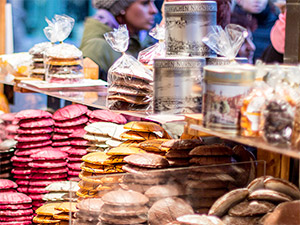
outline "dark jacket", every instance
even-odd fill
[[[121,53],[114,51],[105,39],[103,35],[108,32],[112,31],[112,28],[102,23],[98,20],[94,18],[87,18],[85,22],[85,26],[83,35],[80,47],[83,53],[83,57],[88,57],[94,61],[99,67],[99,79],[107,80],[107,73],[112,64],[121,56]],[[130,38],[129,47],[127,53],[137,58],[139,52],[146,47],[149,46],[148,42],[144,44],[147,46],[142,45],[138,37],[136,36],[131,36]]]
[[[262,54],[265,49],[271,44],[270,35],[271,30],[274,24],[278,18],[278,14],[274,11],[276,10],[271,9],[270,5],[268,4],[266,8],[259,14],[251,14],[246,12],[238,5],[235,6],[234,11],[235,13],[242,14],[246,14],[250,17],[252,17],[253,23],[256,23],[256,28],[253,32],[253,43],[255,44],[256,48],[255,52],[254,53],[254,62],[261,57]]]

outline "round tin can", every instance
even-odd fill
[[[174,57],[172,58],[160,58],[154,59],[154,112],[164,114],[173,114],[196,113],[201,113],[202,97],[202,90],[203,68],[205,65],[205,58],[199,57]]]
[[[230,65],[228,64],[232,63],[232,61],[225,57],[206,57],[206,65]],[[245,64],[248,63],[248,59],[243,57],[237,57],[233,60],[236,60],[234,61],[241,64]]]
[[[164,11],[165,19],[166,34],[165,38],[166,48],[166,56],[199,56],[203,57],[216,56],[215,52],[202,42],[202,38],[206,36],[211,30],[211,26],[216,25],[217,19],[217,5],[215,1],[180,1],[178,2],[166,2]]]
[[[203,126],[209,128],[227,133],[239,133],[240,115],[240,111],[242,106],[243,100],[250,92],[255,79],[256,71],[255,67],[251,65],[226,65],[224,66],[205,66],[204,69],[203,96],[203,106],[202,110],[203,116]]]

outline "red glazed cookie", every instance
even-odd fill
[[[33,160],[55,160],[66,159],[68,155],[67,153],[59,151],[51,150],[45,150],[47,151],[42,151],[37,153],[30,156]]]
[[[88,109],[86,106],[77,104],[73,104],[75,105],[70,105],[60,109],[56,111],[53,115],[53,119],[58,121],[62,121],[75,118],[85,114],[87,113]]]
[[[22,120],[19,122],[19,126],[22,128],[36,128],[45,127],[49,127],[53,125],[54,125],[54,123],[53,119],[49,118],[43,118],[39,119],[34,119]]]
[[[4,189],[17,188],[18,185],[14,182],[8,179],[0,179],[0,189]]]
[[[32,202],[31,198],[26,195],[22,193],[8,193],[10,194],[4,193],[0,193],[0,204],[19,204],[30,203]]]
[[[27,119],[44,118],[51,118],[52,116],[52,114],[48,112],[41,110],[34,110],[31,109],[27,110],[23,110],[16,114],[15,117],[15,118],[20,120]]]

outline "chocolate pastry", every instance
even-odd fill
[[[265,214],[274,210],[275,206],[274,204],[267,201],[244,201],[240,203],[231,208],[228,213],[231,216],[241,216],[245,217],[250,216],[254,216],[258,215]]]
[[[159,199],[167,197],[173,197],[185,195],[185,191],[183,187],[181,185],[175,184],[168,184],[164,185],[158,185],[150,187],[145,193],[145,194],[149,199],[154,198],[159,198]]]
[[[249,192],[247,188],[240,188],[242,189],[237,189],[229,192],[218,199],[212,206],[209,212],[209,215],[214,215],[220,217],[227,213],[228,210],[233,206],[247,198]]]
[[[90,199],[85,199],[77,203],[76,207],[79,209],[80,213],[84,214],[95,215],[99,215],[102,209],[103,204],[104,204],[101,198],[92,198]]]
[[[299,215],[300,209],[300,201],[294,201],[290,202],[287,202],[279,204],[272,213],[270,213],[263,217],[261,221],[261,224],[266,225],[285,225],[283,224],[289,225],[296,224],[300,224],[300,213]]]
[[[170,166],[175,167],[182,167],[189,166],[190,164],[189,162],[189,158],[182,159],[176,158],[171,158],[173,159],[168,158],[167,160],[168,160]]]
[[[289,181],[278,178],[269,177],[264,180],[264,185],[266,189],[268,189],[280,192],[292,197],[292,198],[296,200],[300,199],[300,190],[295,185],[290,182]]]
[[[190,156],[229,156],[233,155],[233,153],[232,149],[222,144],[214,144],[210,145],[204,145],[195,147],[190,153]]]
[[[168,159],[174,159],[189,158],[189,156],[190,150],[172,150],[168,151],[165,155]]]
[[[126,102],[131,104],[142,105],[147,105],[151,102],[151,98],[148,96],[136,96],[132,95],[118,94],[113,94],[115,95],[110,95],[108,96],[108,100],[115,100],[123,102]]]
[[[173,150],[183,150],[192,149],[198,146],[203,144],[203,141],[199,139],[183,139],[185,140],[178,139],[174,139],[163,143],[162,146],[165,147],[169,148]]]
[[[286,145],[290,143],[293,126],[293,115],[291,112],[291,106],[288,102],[278,99],[280,100],[274,100],[267,103],[266,108],[264,115],[263,135],[264,137],[269,143],[281,145]]]
[[[188,214],[192,214],[194,213],[192,208],[187,202],[182,199],[175,197],[171,198],[165,198],[158,201],[154,203],[148,212],[148,220],[149,224],[153,225],[157,225],[166,224],[173,221],[178,217]]]
[[[291,197],[287,195],[276,191],[264,189],[259,189],[249,194],[249,200],[265,200],[269,201],[278,202],[292,201],[292,199]]]
[[[155,154],[147,153],[138,153],[140,154],[136,154],[125,157],[124,160],[126,162],[129,164],[138,166],[142,167],[151,168],[165,168],[169,166],[169,164],[167,160],[161,156]]]
[[[136,216],[112,216],[105,213],[101,213],[99,217],[99,219],[101,222],[101,224],[105,223],[106,224],[126,225],[131,224],[138,224],[143,223],[147,221],[147,214],[143,214]]]
[[[138,192],[133,191],[129,190],[128,191],[120,189],[116,191],[111,191],[105,194],[102,198],[102,199],[106,205],[117,206],[124,206],[141,205],[145,205],[149,200],[146,196]]]
[[[223,217],[222,216],[222,221],[227,225],[255,225],[259,224],[260,217],[243,217],[231,216],[227,215]]]
[[[211,189],[189,188],[187,190],[187,194],[190,194],[192,196],[196,196],[198,198],[218,198],[227,193],[228,191],[228,189],[224,188]]]
[[[148,92],[142,90],[136,89],[130,87],[130,88],[125,86],[117,85],[112,85],[108,90],[109,94],[120,94],[136,96],[151,96],[152,94]]]
[[[130,81],[125,79],[117,79],[113,81],[112,82],[111,86],[117,85],[121,85],[132,88],[142,90],[148,92],[152,92],[153,90],[153,88],[149,83],[139,79],[131,79]]]
[[[220,219],[214,216],[200,215],[192,214],[194,215],[186,215],[178,217],[177,220],[182,225],[196,225],[194,224],[201,225],[225,225]]]
[[[201,156],[199,157],[193,157],[190,161],[191,164],[205,165],[209,165],[222,164],[231,163],[232,161],[232,157],[228,156]]]
[[[105,212],[106,215],[115,216],[125,216],[123,217],[135,216],[144,215],[148,213],[148,207],[144,205],[130,206],[112,206],[104,204],[101,209],[101,212]]]

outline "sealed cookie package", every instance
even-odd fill
[[[291,141],[293,130],[294,116],[295,112],[295,108],[287,98],[286,94],[284,93],[284,89],[288,88],[288,86],[282,84],[276,88],[272,96],[269,95],[264,107],[262,121],[262,135],[265,140],[269,143],[279,146],[291,146]]]
[[[110,68],[108,72],[108,81],[109,85],[107,99],[107,106],[109,109],[116,110],[147,111],[152,109],[153,89],[153,76],[152,72],[136,59],[132,56],[125,53],[128,47],[129,41],[129,34],[126,25],[120,25],[119,28],[111,32],[104,34],[105,39],[114,50],[123,54]]]
[[[247,29],[241,26],[234,24],[228,24],[224,29],[220,26],[219,25],[215,26],[211,26],[211,32],[206,35],[202,40],[205,44],[218,54],[226,59],[231,63],[237,62],[244,63],[248,60],[245,58],[238,58],[236,57],[241,47],[245,40],[248,35]],[[210,65],[210,62],[206,63]],[[216,57],[219,58],[221,57]]]
[[[242,136],[251,137],[256,137],[260,136],[260,123],[262,116],[262,111],[266,101],[267,96],[272,93],[272,88],[268,86],[265,82],[261,81],[256,81],[252,90],[248,96],[243,100],[243,104],[241,108],[241,117],[240,122],[241,134]]]
[[[165,29],[164,25],[159,25],[157,24],[155,28],[152,29],[149,33],[149,35],[158,40],[159,42],[141,51],[138,56],[138,60],[142,63],[148,68],[153,71],[154,58],[163,57],[165,57],[165,51],[166,53],[165,46]]]
[[[82,52],[78,48],[73,45],[69,44],[63,42],[70,34],[74,25],[74,19],[68,16],[64,15],[55,15],[52,21],[46,19],[48,26],[44,28],[44,32],[46,36],[50,41],[53,45],[45,51],[45,59],[44,61],[45,65],[46,81],[52,83],[61,83],[65,84],[80,83],[84,77],[83,68],[83,61]]]
[[[45,75],[44,56],[45,52],[48,48],[52,47],[52,43],[50,42],[44,42],[36,44],[28,51],[32,57],[32,61],[30,69],[30,77],[35,78],[42,79],[40,80],[45,80]]]

